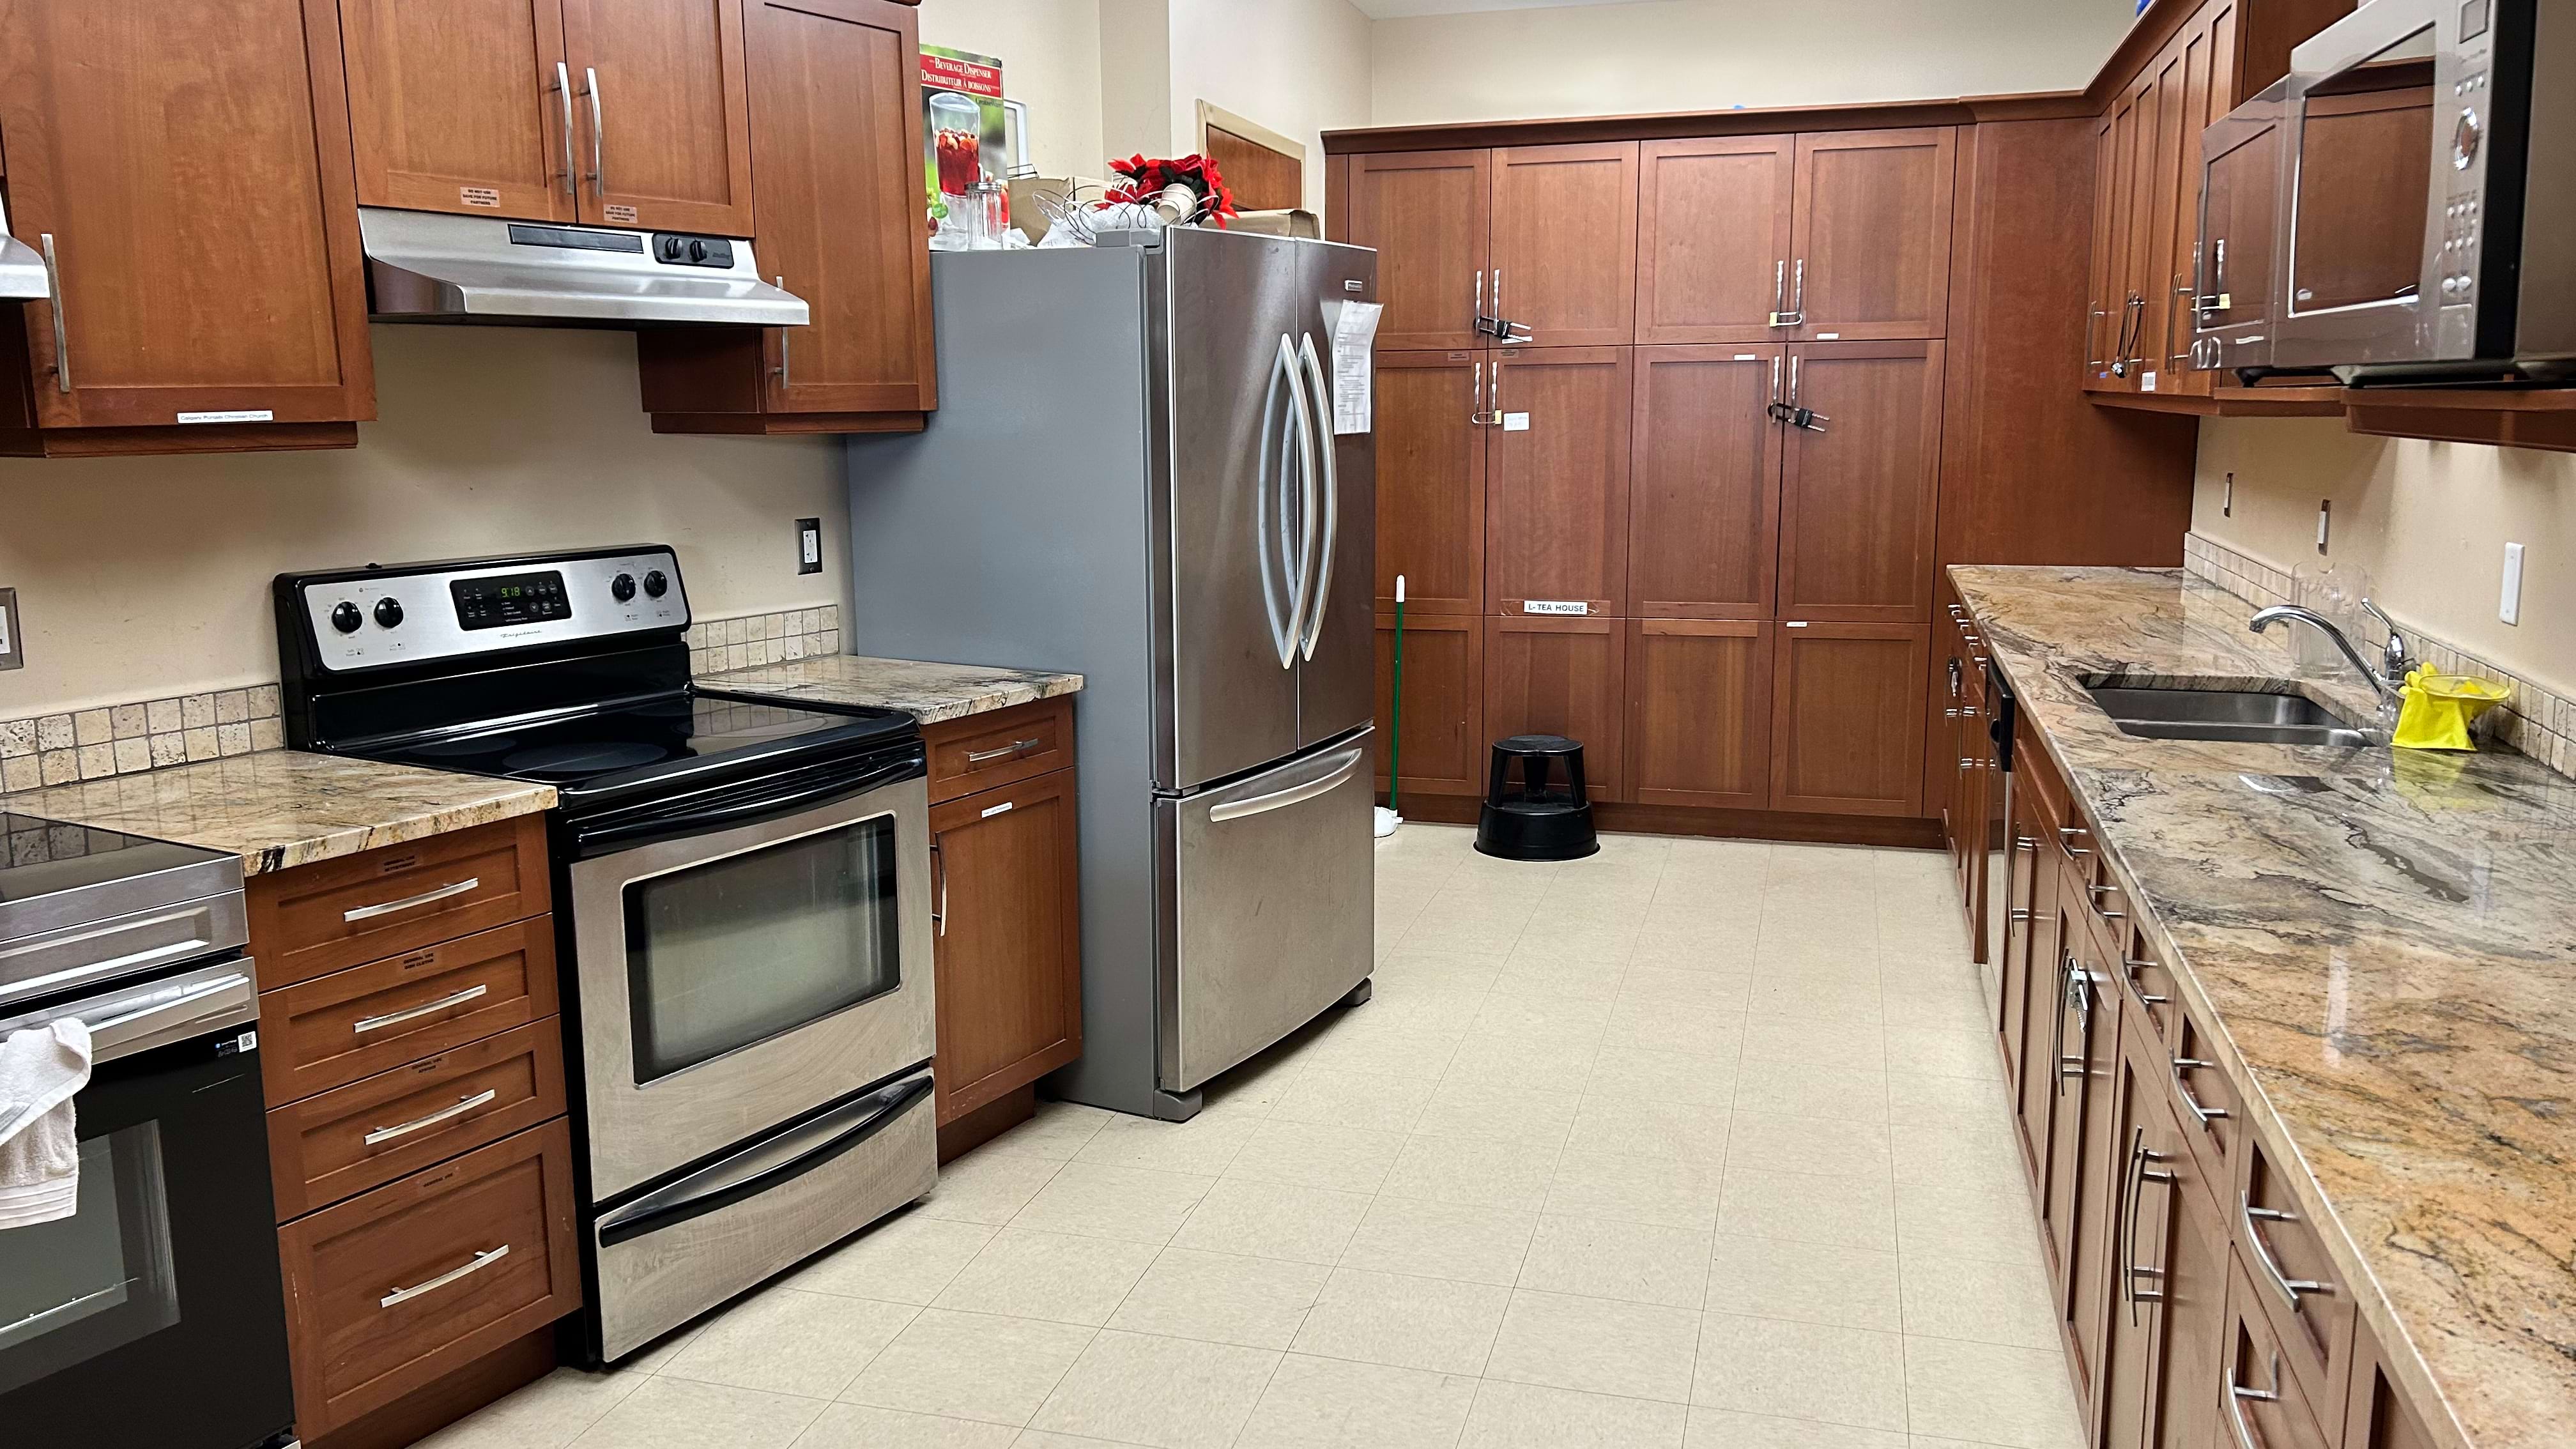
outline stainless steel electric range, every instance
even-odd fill
[[[936,1172],[930,1067],[934,1023],[925,752],[914,720],[896,711],[806,711],[695,688],[688,675],[686,590],[669,547],[643,546],[282,575],[274,584],[288,739],[297,748],[553,784],[562,801],[551,822],[584,1224],[590,1354],[613,1361],[929,1190]]]

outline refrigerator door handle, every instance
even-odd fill
[[[1210,808],[1209,819],[1213,824],[1261,814],[1299,804],[1330,792],[1348,780],[1364,756],[1365,750],[1353,747],[1335,758],[1335,767],[1322,776],[1270,793],[1218,804]]]
[[[1330,590],[1338,541],[1338,493],[1332,425],[1333,392],[1310,333],[1300,338],[1299,358],[1307,378],[1315,392],[1314,403],[1323,432],[1315,453],[1322,504],[1322,535],[1316,551],[1320,556],[1320,567],[1313,586],[1311,613],[1302,638],[1302,658],[1312,661],[1330,602]],[[1308,523],[1310,538],[1314,528],[1311,508]]]
[[[1290,438],[1283,430],[1283,390],[1294,388],[1297,365],[1288,340],[1283,333],[1273,364],[1260,435],[1254,508],[1256,527],[1256,563],[1276,654],[1283,670],[1291,666],[1295,647],[1294,630],[1303,602],[1291,598],[1285,618],[1275,575],[1287,567],[1285,538],[1274,544],[1271,534],[1273,515],[1273,486],[1285,487],[1284,467],[1274,477],[1274,464],[1285,464]]]
[[[1307,613],[1316,603],[1313,586],[1318,540],[1316,525],[1319,481],[1313,405],[1294,343],[1285,333],[1281,334],[1279,359],[1286,368],[1295,424],[1300,477],[1301,507],[1297,522],[1299,535],[1288,637],[1282,642],[1282,668],[1293,667],[1299,637],[1309,638],[1308,652],[1311,656],[1311,636],[1307,634]]]

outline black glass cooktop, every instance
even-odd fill
[[[828,713],[691,692],[520,726],[502,726],[430,736],[351,751],[388,762],[522,779],[569,788],[597,788],[682,772],[722,758],[752,762],[773,755],[856,749],[911,739],[919,733],[912,716],[897,711],[856,708]]]

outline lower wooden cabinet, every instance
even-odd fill
[[[1082,1047],[1078,843],[1075,773],[1067,769],[937,804],[931,811],[937,1020],[934,1071],[938,1122],[945,1125],[1080,1057]]]
[[[1402,769],[1401,793],[1479,797],[1484,790],[1488,736],[1485,726],[1485,646],[1487,621],[1479,618],[1420,617],[1408,612],[1405,620],[1403,690],[1399,727],[1394,694],[1394,616],[1382,611],[1375,622],[1375,718],[1378,722],[1376,774],[1379,791],[1390,789],[1390,768]],[[1401,737],[1400,759],[1390,748],[1391,737]]]
[[[2360,1334],[2343,1443],[2345,1449],[2432,1449],[2434,1441],[2421,1418],[2402,1398],[2392,1380],[2390,1370],[2373,1335],[2365,1327]]]
[[[1922,791],[1923,695],[1930,626],[1793,620],[1778,625],[1773,692],[1771,807],[1778,810],[1911,817],[1919,813]]]
[[[1531,733],[1558,735],[1583,742],[1588,793],[1594,801],[1627,801],[1623,756],[1626,622],[1611,618],[1509,616],[1488,621],[1485,665],[1486,727],[1493,740]]]
[[[270,1161],[278,1216],[281,1223],[566,1113],[561,1023],[550,1017],[269,1112]]]
[[[1766,622],[1659,618],[1634,620],[1628,644],[1629,754],[1627,778],[1637,803],[1749,809],[1767,809],[1771,798],[1771,737],[1775,626]]]
[[[2281,1343],[2259,1295],[2270,1290],[2258,1287],[2240,1255],[2231,1266],[2222,1366],[2221,1415],[2228,1421],[2223,1444],[2251,1445],[2261,1449],[2336,1449],[2341,1442],[2340,1423],[2332,1435],[2295,1374],[2285,1369]]]

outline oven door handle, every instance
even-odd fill
[[[896,760],[876,760],[854,773],[835,773],[702,806],[671,809],[586,826],[576,822],[571,828],[572,845],[578,857],[589,858],[612,850],[788,817],[842,801],[927,772],[923,754],[917,749]]]
[[[925,1071],[852,1101],[770,1142],[758,1144],[601,1216],[597,1224],[598,1246],[607,1248],[703,1216],[779,1187],[822,1167],[872,1138],[933,1092],[933,1077]]]

